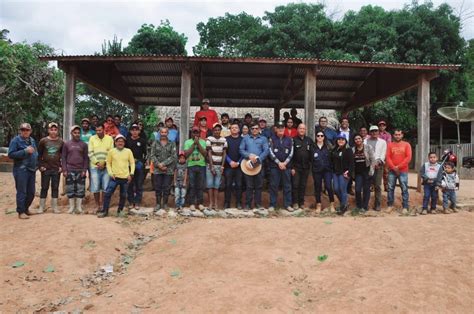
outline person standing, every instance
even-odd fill
[[[125,139],[128,135],[128,132],[127,127],[121,124],[122,120],[122,118],[120,115],[116,114],[114,117],[114,122],[116,126],[119,131],[119,133],[125,137]]]
[[[127,193],[128,184],[132,181],[133,174],[135,170],[135,160],[132,151],[125,147],[126,139],[121,133],[115,137],[115,148],[111,149],[107,155],[107,171],[110,178],[104,197],[103,209],[98,214],[98,218],[103,218],[107,216],[109,210],[111,198],[118,185],[120,189],[119,202],[117,212],[117,216],[120,216],[125,204]]]
[[[352,148],[354,164],[354,172],[353,176],[355,181],[355,195],[357,208],[362,212],[368,211],[368,206],[370,198],[370,179],[374,173],[375,159],[374,151],[371,145],[364,144],[363,136],[357,133],[354,137],[355,146]]]
[[[205,126],[209,129],[211,129],[214,124],[219,122],[218,121],[218,117],[216,111],[209,108],[210,102],[210,100],[206,98],[203,98],[200,110],[195,113],[194,121],[193,126],[200,126],[200,124],[201,118],[205,117],[206,119],[206,124]]]
[[[102,203],[104,198],[104,193],[110,180],[107,170],[106,165],[107,156],[109,151],[114,148],[114,141],[111,136],[105,134],[103,123],[96,126],[96,134],[90,138],[88,148],[88,153],[90,161],[90,192],[93,193],[96,206],[96,210],[93,212],[94,214],[101,210]]]
[[[267,126],[267,121],[263,118],[259,118],[259,119],[258,123],[261,131],[261,134],[267,138],[268,139],[272,136],[272,132],[270,128],[268,127]]]
[[[37,166],[38,154],[37,148],[35,140],[31,136],[31,127],[29,123],[21,123],[19,128],[20,134],[16,136],[11,140],[8,151],[8,157],[14,161],[13,168],[13,176],[15,181],[16,195],[16,202],[18,217],[21,219],[29,219],[29,208],[35,196],[35,174]]]
[[[175,204],[178,211],[182,209],[184,205],[185,201],[186,193],[186,188],[188,180],[188,174],[186,162],[186,157],[184,152],[180,152],[178,156],[178,162],[175,169],[174,175],[175,197]]]
[[[222,113],[221,116],[221,127],[222,125],[221,137],[223,137],[225,138],[231,134],[230,129],[230,118],[228,114],[226,113]]]
[[[365,140],[364,143],[371,146],[374,151],[375,164],[374,167],[374,173],[372,177],[372,183],[374,186],[374,192],[375,196],[374,205],[374,211],[380,211],[381,207],[382,190],[381,189],[382,180],[387,149],[387,145],[386,141],[379,138],[379,131],[378,126],[372,125],[369,130],[370,137]]]
[[[347,146],[347,142],[346,135],[339,133],[336,138],[336,147],[332,150],[331,155],[331,160],[333,168],[333,181],[335,192],[338,197],[340,204],[339,213],[343,214],[347,211],[348,207],[348,198],[347,187],[350,177],[353,172],[353,157],[352,150]]]
[[[385,140],[387,142],[387,146],[392,140],[392,136],[387,130],[386,132],[387,125],[385,121],[381,120],[378,124],[380,134],[380,138]],[[388,168],[386,164],[384,167],[383,178],[384,190],[388,192]]]
[[[324,179],[324,185],[326,188],[330,203],[329,208],[330,213],[335,213],[334,200],[334,194],[332,180],[333,180],[332,163],[331,151],[326,140],[326,135],[322,129],[316,132],[316,140],[312,152],[312,173],[314,184],[314,190],[316,202],[316,214],[321,214],[321,202],[322,184]]]
[[[294,124],[294,128],[296,128],[297,130],[298,126],[302,123],[302,120],[297,117],[297,110],[296,108],[292,108],[290,111],[291,117],[293,120]]]
[[[343,117],[340,121],[339,135],[340,134],[341,134],[345,137],[347,142],[350,147],[352,147],[354,146],[353,135],[354,137],[354,132],[350,127],[349,123],[349,119],[347,117]]]
[[[91,130],[95,131],[97,126],[99,125],[99,117],[95,114],[94,114],[90,117],[90,121],[91,125],[90,126]]]
[[[90,128],[90,122],[88,118],[83,118],[81,121],[81,126],[82,126],[81,130],[81,134],[80,139],[87,144],[89,143],[89,139],[94,135],[96,134],[96,132]]]
[[[324,133],[326,144],[330,144],[331,148],[335,145],[335,141],[337,134],[335,130],[330,127],[328,127],[328,121],[327,117],[323,116],[319,118],[319,124],[315,126],[315,134],[317,134],[317,132],[321,131]]]
[[[37,212],[42,214],[46,209],[46,200],[50,183],[51,185],[51,207],[54,213],[60,213],[58,206],[59,187],[61,171],[61,160],[62,148],[64,143],[62,139],[59,138],[58,133],[58,125],[54,122],[48,123],[48,136],[41,139],[38,145],[38,156],[39,168],[41,175],[41,182],[40,203]]]
[[[127,195],[129,207],[131,209],[139,209],[142,199],[143,191],[143,187],[145,172],[145,167],[147,151],[147,142],[145,138],[140,137],[140,130],[138,124],[133,124],[130,128],[130,132],[128,138],[127,136],[125,147],[131,150],[135,160],[135,170],[132,177],[132,181],[128,184],[128,188]]]
[[[297,130],[295,126],[294,122],[292,118],[288,118],[286,123],[286,127],[284,130],[284,135],[289,137],[292,138],[296,137],[297,135]]]
[[[442,166],[438,162],[438,158],[436,152],[429,152],[428,157],[428,162],[424,162],[419,172],[422,181],[423,189],[423,199],[422,210],[421,214],[425,215],[429,213],[434,214],[436,213],[436,209],[438,198],[438,187],[440,183],[438,179],[442,173]],[[431,206],[428,212],[428,206],[431,198]]]
[[[220,136],[222,129],[221,124],[215,124],[213,127],[213,135],[208,137],[206,141],[206,146],[208,153],[208,166],[206,169],[206,175],[208,194],[209,202],[210,204],[209,209],[218,209],[218,190],[221,183],[222,175],[224,171],[224,164],[226,156],[227,142],[225,138]]]
[[[403,131],[399,129],[393,133],[393,142],[389,143],[386,155],[388,168],[389,168],[388,180],[387,213],[391,213],[393,209],[394,199],[394,192],[397,179],[398,179],[402,193],[402,214],[405,215],[408,213],[409,200],[408,183],[408,166],[412,157],[412,150],[410,144],[403,140]],[[414,209],[411,214],[416,216],[416,209]]]
[[[240,154],[243,158],[248,159],[255,165],[262,164],[269,154],[269,146],[267,138],[260,134],[260,129],[258,124],[251,125],[251,133],[243,138],[240,144],[239,150]],[[245,174],[246,188],[246,205],[245,210],[249,210],[252,204],[252,201],[255,200],[255,208],[261,208],[262,204],[263,173],[262,171],[261,171],[257,174],[252,176]]]
[[[115,123],[114,120],[113,116],[109,115],[108,115],[104,124],[104,130],[105,134],[110,136],[113,138],[115,138],[120,132]]]
[[[292,138],[284,135],[285,131],[285,126],[281,121],[276,124],[277,128],[277,133],[270,138],[269,143],[269,154],[271,161],[269,164],[270,170],[270,205],[269,210],[272,211],[275,209],[277,203],[278,191],[280,185],[283,185],[283,196],[284,208],[291,212],[295,210],[291,206],[292,202],[291,187],[291,174],[290,163],[293,157],[294,147]]]
[[[458,212],[457,208],[456,199],[456,191],[459,190],[459,186],[460,182],[459,177],[456,172],[455,166],[453,162],[449,161],[444,164],[444,169],[441,176],[441,181],[440,185],[442,189],[443,199],[443,213],[447,214],[451,213],[450,208],[454,212]],[[448,204],[450,200],[451,204]]]
[[[85,181],[89,162],[88,153],[88,147],[86,143],[80,140],[80,132],[81,128],[77,125],[73,125],[70,130],[71,134],[71,140],[65,142],[63,146],[61,159],[63,175],[66,179],[66,192],[69,202],[69,208],[68,213],[72,215],[75,211],[80,214],[83,212],[82,205],[82,201],[85,195]]]
[[[192,211],[196,210],[195,204],[200,211],[204,210],[203,199],[203,194],[206,172],[206,141],[200,138],[200,129],[196,126],[192,128],[192,137],[184,142],[184,151],[187,158],[187,162],[189,179],[189,198],[190,208]]]
[[[207,118],[205,117],[201,117],[199,122],[200,136],[201,139],[206,140],[208,136],[211,136],[212,134],[212,128],[208,127],[207,120]]]
[[[310,172],[313,147],[313,141],[306,134],[306,124],[300,123],[297,129],[298,135],[293,139],[294,147],[294,153],[291,164],[291,173],[293,178],[292,191],[293,209],[304,208],[304,200],[308,176]]]
[[[172,181],[177,160],[177,152],[175,143],[168,140],[168,129],[164,127],[160,129],[160,140],[153,143],[151,149],[151,154],[150,159],[154,166],[154,182],[156,201],[155,213],[161,209],[168,210],[168,202]]]
[[[173,126],[174,122],[172,117],[167,117],[165,120],[165,125],[168,130],[168,138],[170,142],[174,142],[176,146],[178,146],[179,138],[179,132],[178,130],[173,128]]]
[[[238,209],[242,209],[241,200],[242,202],[242,172],[240,167],[240,163],[242,159],[239,150],[240,145],[242,138],[239,133],[239,123],[233,123],[230,127],[231,134],[226,138],[227,144],[227,150],[225,166],[224,173],[225,171],[225,189],[224,208],[230,208],[232,193],[233,189],[235,191],[236,201],[236,206]]]

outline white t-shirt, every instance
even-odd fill
[[[221,165],[223,160],[222,157],[223,159],[224,150],[227,149],[227,142],[225,138],[221,136],[218,140],[213,136],[209,136],[206,141],[206,149],[211,150],[211,154],[212,160],[214,165]]]

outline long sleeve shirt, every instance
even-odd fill
[[[18,135],[11,140],[8,151],[8,157],[14,160],[14,167],[24,167],[31,171],[35,171],[37,166],[37,162],[38,156],[37,148],[35,140],[31,137],[25,139]],[[26,150],[27,146],[31,146],[34,148],[34,152],[30,155]]]
[[[269,146],[267,138],[261,135],[254,136],[248,135],[243,138],[240,144],[239,151],[242,157],[248,159],[251,154],[257,155],[261,163],[265,160],[269,153]]]
[[[412,156],[412,152],[411,145],[407,142],[402,141],[398,142],[393,142],[389,143],[386,156],[387,158],[387,164],[389,169],[393,170],[397,165],[400,172],[408,172],[408,164],[410,163]]]
[[[69,140],[64,143],[62,151],[62,170],[66,172],[79,171],[83,172],[87,170],[89,161],[88,154],[88,148],[87,144],[82,141]]]
[[[114,148],[108,152],[107,159],[107,171],[110,177],[115,176],[116,178],[125,179],[127,178],[135,172],[135,160],[132,152],[129,148],[124,148],[120,150],[116,148]]]
[[[39,167],[43,167],[47,170],[58,171],[61,166],[61,160],[62,148],[64,143],[62,139],[58,138],[53,140],[48,137],[44,137],[46,138],[41,139],[38,145],[38,155]]]
[[[151,160],[154,165],[154,174],[162,174],[173,175],[175,167],[177,161],[177,157],[176,146],[174,142],[168,142],[163,146],[160,141],[156,141],[152,143],[151,152]],[[164,171],[158,168],[158,164],[162,163],[168,168]]]
[[[384,164],[386,159],[387,147],[387,143],[386,141],[379,138],[375,139],[374,139],[370,137],[364,140],[364,144],[370,145],[374,150],[374,155],[375,161],[379,164]]]
[[[278,165],[281,161],[287,165],[289,164],[293,156],[294,149],[293,142],[291,138],[287,136],[279,137],[275,135],[270,138],[269,151],[270,159],[275,162],[270,164],[270,167],[278,167]]]
[[[200,110],[195,113],[194,122],[193,126],[199,126],[199,121],[202,117],[206,117],[207,124],[206,122],[206,124],[207,128],[211,129],[215,123],[218,123],[218,117],[216,111],[211,109],[205,110],[207,111]]]
[[[292,160],[292,168],[299,169],[309,169],[311,165],[312,158],[312,154],[314,142],[309,137],[305,136],[302,138],[299,136],[293,138],[294,150],[294,154]]]
[[[90,161],[90,168],[96,168],[98,163],[106,163],[107,155],[110,150],[114,148],[114,142],[111,136],[105,134],[102,139],[97,135],[93,135],[89,140],[88,149],[88,153]]]
[[[240,163],[242,157],[239,151],[242,138],[239,134],[236,138],[231,136],[226,137],[227,143],[227,150],[225,167],[230,167],[230,162],[232,161]]]

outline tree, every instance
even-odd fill
[[[160,25],[156,27],[152,24],[143,24],[136,34],[132,38],[128,45],[123,51],[127,54],[158,54],[181,55],[186,55],[186,51],[185,46],[187,42],[187,38],[184,34],[180,34],[173,29],[168,20],[160,22]]]
[[[468,42],[468,46],[466,50],[466,65],[465,69],[467,85],[468,87],[468,91],[467,106],[474,108],[474,39],[470,39]]]

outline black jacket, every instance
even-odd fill
[[[292,164],[292,168],[300,170],[303,169],[309,169],[311,164],[313,147],[314,143],[310,137],[304,136],[303,140],[299,136],[293,137],[294,152],[291,164]]]
[[[334,174],[338,175],[342,175],[344,172],[349,171],[350,176],[353,172],[354,163],[353,160],[353,154],[352,149],[345,147],[341,148],[343,149],[334,148],[331,153],[331,158],[333,169]]]

